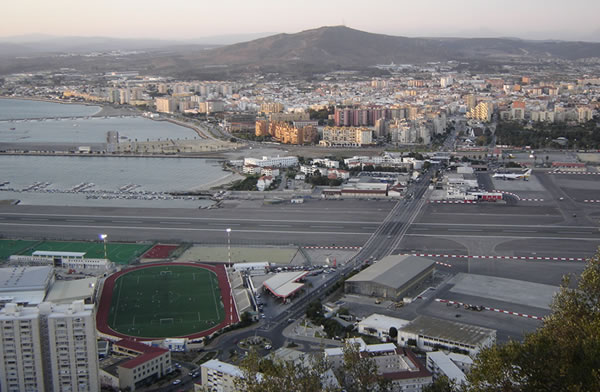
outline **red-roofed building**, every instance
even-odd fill
[[[132,357],[132,359],[122,363],[118,366],[119,386],[122,390],[128,387],[133,391],[142,384],[164,376],[171,370],[171,355],[170,351],[164,348],[150,346],[146,344],[130,340],[123,339],[113,344],[113,353]]]

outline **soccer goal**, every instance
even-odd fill
[[[172,324],[174,323],[174,319],[172,318],[161,318],[160,321],[160,325],[168,324]]]
[[[162,277],[166,277],[170,278],[172,275],[172,271],[168,271],[168,270],[166,271],[160,271],[160,276]]]

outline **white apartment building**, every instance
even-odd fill
[[[82,301],[75,301],[71,304],[59,305],[43,303],[38,306],[44,325],[47,329],[48,349],[47,358],[49,355],[53,391],[86,392],[99,391],[99,369],[95,327],[94,304],[87,305]]]
[[[212,392],[233,392],[237,391],[235,384],[236,379],[243,377],[243,373],[240,368],[234,365],[219,361],[220,360],[213,359],[201,365],[201,379],[202,387],[205,390]]]
[[[34,308],[21,307],[12,303],[7,304],[0,312],[1,343],[0,354],[4,359],[0,364],[0,390],[9,392],[36,391],[92,392],[100,390],[98,362],[93,305],[85,305],[83,301],[75,301],[71,304],[59,305],[43,303]]]
[[[399,348],[394,343],[389,343],[368,345],[360,338],[353,338],[346,341],[349,345],[356,345],[360,353],[361,357],[373,360],[377,367],[377,373],[391,381],[393,391],[414,392],[420,392],[422,388],[432,383],[432,375],[410,350]],[[343,365],[344,350],[340,347],[325,349],[325,358],[331,365],[334,371]]]
[[[270,157],[264,156],[261,158],[244,158],[244,166],[248,165],[252,165],[260,167],[290,167],[298,165],[298,158],[294,156],[290,156],[282,157],[279,156],[275,157]]]
[[[323,130],[323,137],[319,144],[323,146],[359,146],[372,144],[373,140],[372,136],[373,132],[371,129],[362,127],[325,127]]]
[[[0,312],[0,354],[3,358],[0,362],[0,390],[8,392],[25,392],[44,391],[44,371],[43,367],[44,359],[42,353],[40,334],[40,320],[38,308],[22,308],[10,302]]]
[[[433,375],[434,380],[442,376],[446,376],[449,380],[457,385],[466,384],[467,382],[466,375],[452,360],[448,355],[441,351],[435,351],[426,353],[426,367]],[[467,358],[471,358],[464,356]]]

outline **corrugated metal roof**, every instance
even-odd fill
[[[380,284],[394,289],[398,289],[435,264],[435,261],[424,257],[406,255],[402,256],[394,255],[386,257],[347,280],[347,282],[371,282]]]

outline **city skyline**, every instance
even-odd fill
[[[231,0],[208,4],[195,4],[179,1],[172,2],[169,8],[161,7],[158,2],[144,2],[133,0],[124,3],[111,0],[99,3],[83,3],[71,0],[59,0],[51,3],[32,0],[10,3],[3,7],[6,15],[12,15],[0,28],[0,38],[37,34],[57,36],[99,36],[119,38],[157,38],[182,41],[223,35],[293,33],[322,26],[343,25],[357,29],[382,34],[414,36],[501,37],[516,37],[526,39],[550,39],[600,41],[600,29],[596,28],[594,17],[600,10],[600,3],[589,0],[582,0],[566,3],[555,0],[519,2],[515,0],[478,2],[462,0],[451,4],[437,0],[408,3],[383,0],[375,4],[353,1],[331,1],[324,4],[311,0],[300,3],[281,3],[270,0],[259,0],[252,2],[242,2]],[[566,19],[565,15],[576,15],[579,17]]]

